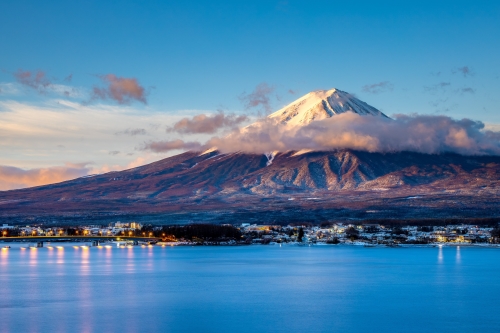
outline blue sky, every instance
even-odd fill
[[[388,114],[403,113],[444,114],[456,118],[469,117],[494,126],[500,123],[499,103],[500,71],[500,2],[492,1],[172,1],[5,1],[0,2],[0,93],[1,123],[8,124],[9,136],[4,135],[0,164],[23,168],[47,167],[67,163],[87,163],[125,166],[139,157],[136,148],[145,137],[121,138],[115,133],[131,128],[133,123],[167,126],[180,117],[220,109],[236,113],[256,113],[258,108],[246,110],[239,97],[252,92],[258,84],[265,83],[274,89],[270,96],[272,109],[276,109],[312,90],[336,87],[351,93]],[[56,146],[69,146],[56,141],[68,141],[64,133],[47,132],[52,139],[36,148],[39,154],[29,153],[30,142],[38,141],[36,136],[25,137],[38,124],[16,134],[15,130],[32,113],[42,127],[46,112],[56,111],[61,122],[58,126],[85,123],[92,114],[104,122],[102,132],[111,131],[113,135],[105,138],[93,133],[91,122],[86,129],[79,128],[82,142],[98,136],[100,147],[75,145],[72,151],[54,151]],[[132,99],[128,105],[116,103],[113,99],[89,101],[88,96],[94,86],[103,87],[102,74],[135,79],[145,89],[148,104]],[[20,71],[43,71],[50,82],[75,89],[77,93],[68,97],[50,91],[40,92],[20,84],[12,74]],[[69,109],[59,108],[61,100],[79,104]],[[100,119],[102,109],[116,117]],[[161,138],[165,131],[159,131],[151,138]],[[162,156],[153,156],[141,161],[151,161]]]

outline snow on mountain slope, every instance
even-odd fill
[[[283,108],[267,116],[272,119],[276,119],[280,122],[295,126],[296,125],[304,125],[316,120],[320,120],[331,117],[334,115],[349,112],[353,112],[357,114],[365,115],[388,117],[380,111],[346,92],[334,88],[330,90],[320,90],[311,92],[305,95]]]

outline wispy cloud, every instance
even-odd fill
[[[45,72],[40,70],[34,71],[25,70],[19,69],[18,71],[13,73],[13,75],[17,82],[24,86],[31,88],[35,90],[39,93],[45,93],[46,91],[52,84],[51,79],[50,81]]]
[[[70,74],[66,77],[65,77],[63,81],[69,83],[71,83],[73,76],[73,74]]]
[[[464,87],[462,88],[461,88],[455,91],[458,93],[463,94],[475,94],[476,90],[470,87]]]
[[[111,100],[115,101],[119,104],[129,104],[134,101],[137,101],[147,105],[147,98],[146,100],[147,93],[144,87],[140,85],[136,78],[127,78],[119,77],[113,74],[108,74],[99,76],[102,81],[106,86],[104,87],[100,87],[94,86],[91,95],[91,101],[96,100]]]
[[[200,149],[202,145],[198,142],[193,141],[189,142],[184,141],[179,139],[175,140],[169,141],[152,141],[144,143],[141,147],[137,148],[140,150],[150,151],[158,153],[167,152],[174,150],[196,150]]]
[[[381,82],[373,84],[369,84],[362,87],[362,91],[373,94],[377,94],[393,90],[393,84],[388,81],[383,81],[385,82]]]
[[[469,66],[465,66],[457,68],[452,71],[453,74],[461,74],[464,76],[462,77],[467,77],[474,76],[475,74]]]
[[[19,93],[19,90],[15,83],[0,83],[0,95],[14,95]]]
[[[442,82],[429,86],[424,86],[424,92],[427,92],[433,94],[444,91],[452,84],[449,82]]]
[[[250,94],[244,93],[239,97],[240,100],[243,104],[246,110],[255,108],[262,107],[265,112],[268,113],[272,110],[271,103],[271,94],[275,91],[275,87],[271,86],[264,82],[256,86],[256,87]]]
[[[183,118],[172,126],[167,128],[167,132],[175,132],[183,134],[212,134],[221,129],[232,128],[249,119],[246,115],[225,114],[221,111],[213,115],[208,115],[202,114],[196,115],[191,118]]]
[[[145,129],[141,128],[129,128],[123,131],[116,132],[115,135],[127,135],[131,136],[146,135],[147,133],[147,131]]]

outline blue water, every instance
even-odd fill
[[[298,247],[294,246],[205,247],[100,248],[77,249],[66,244],[64,249],[25,249],[14,248],[0,252],[0,332],[300,332],[499,332],[500,258],[500,249],[455,247],[435,248],[370,248],[339,246]]]

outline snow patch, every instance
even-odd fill
[[[278,152],[276,151],[275,151],[271,153],[266,153],[265,155],[268,160],[266,163],[266,166],[270,166],[271,165],[273,160],[274,160],[274,158]]]
[[[217,147],[214,147],[210,148],[206,150],[199,155],[200,156],[216,151],[217,151]]]
[[[308,149],[304,149],[300,150],[291,155],[291,157],[299,156],[305,154],[306,154],[313,151],[314,150]]]

